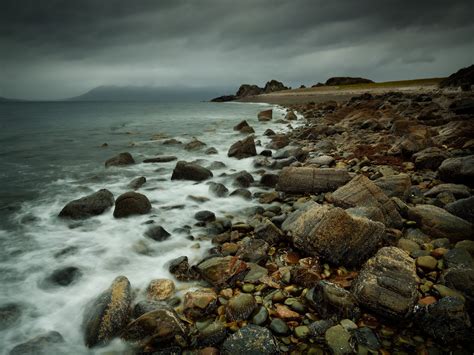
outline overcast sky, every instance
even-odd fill
[[[360,76],[380,81],[426,77],[445,76],[474,62],[474,0],[441,0],[361,0],[333,1],[327,0],[289,1],[273,0],[184,0],[0,0],[0,96],[36,99],[50,99],[74,96],[100,85],[131,85],[188,88],[214,88],[225,93],[234,93],[241,83],[263,84],[269,79],[278,79],[291,86],[310,85],[333,76]]]

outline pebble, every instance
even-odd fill
[[[250,293],[254,291],[255,290],[255,286],[252,284],[245,284],[242,286],[242,290],[247,293]]]
[[[421,256],[416,259],[416,265],[420,267],[425,270],[435,270],[438,262],[434,257],[430,256]]]
[[[302,339],[302,338],[306,338],[310,333],[310,330],[308,326],[306,326],[302,325],[304,326],[299,326],[294,328],[294,333],[296,337]]]
[[[286,323],[282,320],[278,318],[276,318],[272,320],[269,327],[275,334],[280,335],[285,335],[289,333],[289,328]]]
[[[267,309],[263,306],[261,306],[252,318],[251,321],[253,324],[260,325],[264,324],[267,321],[268,317],[268,313]]]
[[[450,288],[446,286],[438,284],[437,284],[433,286],[433,290],[434,289],[439,293],[441,297],[447,297],[449,296],[461,299],[464,301],[465,299],[463,295],[457,291]]]
[[[328,345],[332,351],[333,355],[339,355],[350,354],[352,353],[352,349],[350,345],[350,341],[351,335],[342,325],[337,325],[328,329],[325,334],[325,338]]]

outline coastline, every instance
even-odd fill
[[[452,350],[466,345],[470,309],[468,302],[472,290],[446,276],[465,262],[472,266],[472,223],[455,214],[463,213],[445,206],[458,203],[473,204],[469,174],[445,172],[442,167],[448,159],[462,159],[461,164],[472,164],[472,113],[452,105],[461,99],[472,99],[472,94],[445,93],[417,88],[409,92],[375,91],[368,95],[358,91],[321,97],[275,93],[249,99],[285,104],[288,114],[276,120],[267,109],[259,114],[259,121],[270,126],[276,121],[291,127],[287,133],[264,131],[269,140],[268,146],[259,146],[249,124],[234,122],[242,133],[240,142],[228,142],[234,158],[252,160],[252,171],[234,172],[233,178],[239,194],[258,203],[245,220],[217,219],[213,211],[199,211],[195,216],[197,225],[212,230],[218,221],[220,233],[208,233],[212,246],[204,259],[190,266],[184,254],[167,266],[174,278],[151,280],[143,299],[134,298],[127,277],[118,277],[103,294],[109,301],[98,303],[91,313],[85,315],[86,343],[91,347],[107,343],[119,334],[140,354],[166,350],[176,354],[188,349],[200,354],[241,353],[257,350],[261,353],[310,353],[368,351],[407,351]],[[173,174],[176,179],[189,179],[204,183],[212,174],[198,162],[181,169],[176,165]],[[146,192],[138,188],[133,196],[141,203],[122,206],[124,210],[146,215],[150,208],[137,209],[136,205],[146,205]],[[107,164],[130,168],[129,157],[117,157]],[[119,208],[120,196],[104,210]],[[220,186],[211,184],[213,193],[227,192]],[[261,191],[252,195],[247,188],[256,185]],[[111,321],[105,319],[106,309],[113,316]],[[454,324],[452,329],[444,329],[445,322]],[[386,271],[387,262],[394,271]]]

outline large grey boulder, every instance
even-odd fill
[[[448,238],[450,241],[455,242],[467,239],[473,239],[474,233],[473,225],[467,221],[451,214],[444,209],[431,205],[418,205],[408,209],[408,217],[412,220],[416,221],[419,225],[421,230],[433,238]]]
[[[248,136],[248,137],[242,140],[240,140],[235,143],[229,148],[228,155],[230,157],[234,157],[238,159],[241,159],[249,157],[256,156],[257,154],[254,140],[253,136]]]
[[[133,215],[139,215],[148,213],[151,209],[151,203],[145,195],[135,192],[128,192],[119,196],[116,201],[114,212],[113,214],[115,218],[120,218],[127,217]]]
[[[402,228],[402,219],[394,202],[373,182],[363,175],[358,175],[345,185],[339,188],[330,196],[330,200],[337,206],[345,208],[356,207],[374,207],[379,209],[384,215],[384,224],[389,227],[398,228]]]
[[[461,199],[454,202],[448,204],[444,207],[448,212],[469,222],[474,224],[474,196],[472,196],[467,198]]]
[[[114,197],[110,190],[102,189],[94,193],[81,198],[70,202],[63,208],[59,214],[59,217],[65,218],[78,219],[83,219],[87,218],[101,214],[114,205]]]
[[[419,296],[417,289],[418,278],[416,272],[416,268],[414,260],[404,251],[395,247],[384,247],[379,250],[375,256],[368,260],[353,283],[351,291],[361,305],[367,308],[377,314],[394,319],[403,319],[411,314]]]
[[[203,167],[199,165],[194,163],[190,163],[183,161],[179,161],[176,165],[171,176],[171,180],[183,180],[202,181],[208,179],[213,176],[212,172],[210,170]]]
[[[276,187],[277,190],[292,193],[315,193],[332,191],[347,183],[351,178],[348,172],[344,169],[324,168],[302,167],[287,167],[282,170],[279,175],[278,183]]]
[[[401,174],[384,176],[374,181],[375,185],[379,187],[383,191],[387,197],[397,197],[403,200],[407,199],[409,195],[409,191],[411,187],[411,180],[409,174]]]
[[[90,348],[100,345],[105,345],[113,338],[123,331],[129,320],[129,310],[132,298],[130,282],[125,276],[120,276],[115,279],[110,287],[98,296],[88,307],[84,315],[83,322],[84,332],[84,338],[86,346]]]
[[[135,162],[131,154],[127,152],[125,152],[117,155],[109,159],[105,162],[105,166],[107,167],[114,166],[124,166],[134,164]]]
[[[469,155],[469,156],[449,158],[443,161],[441,165],[439,166],[438,171],[440,178],[444,181],[462,183],[472,186],[474,186],[474,155]]]
[[[321,257],[331,263],[338,265],[354,266],[360,264],[376,251],[386,229],[382,223],[351,215],[341,208],[315,204],[308,208],[304,208],[295,212],[286,219],[281,228],[290,235],[295,246],[307,254]]]

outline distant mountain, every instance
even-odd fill
[[[12,102],[27,101],[25,100],[17,99],[13,99],[2,97],[0,97],[0,102]]]
[[[170,88],[139,86],[99,86],[81,95],[67,99],[65,101],[145,101],[168,102],[191,101],[201,101],[206,100],[216,94],[221,89],[183,88]]]

